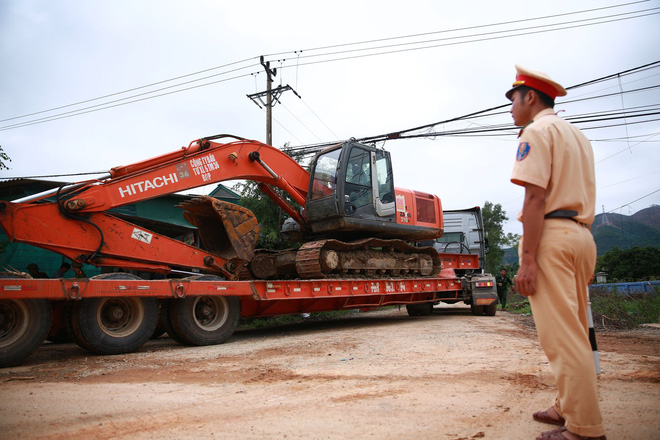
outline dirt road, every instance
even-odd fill
[[[358,313],[327,322],[308,321],[291,326],[237,332],[226,345],[207,347],[182,347],[167,338],[152,340],[135,354],[101,357],[89,355],[74,344],[44,345],[21,366],[0,370],[0,439],[462,439],[530,439],[553,426],[532,421],[531,412],[547,408],[554,399],[553,377],[533,331],[514,315],[501,313],[494,317],[473,317],[465,307],[437,309],[430,317],[408,317],[404,308]],[[648,329],[622,333],[599,333],[601,401],[610,440],[660,439],[660,330]]]

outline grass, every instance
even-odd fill
[[[632,295],[615,292],[607,292],[592,290],[590,296],[593,319],[595,328],[633,328],[645,323],[658,323],[660,315],[660,291],[656,288],[655,292],[649,293]],[[531,309],[527,298],[516,293],[508,295],[507,310],[523,315],[531,315]]]

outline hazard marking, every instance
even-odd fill
[[[132,238],[145,243],[150,244],[151,241],[153,237],[153,234],[151,234],[145,231],[139,230],[141,229],[134,228],[131,238]]]

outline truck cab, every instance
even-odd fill
[[[443,211],[443,218],[444,232],[443,236],[433,240],[422,241],[418,245],[425,246],[432,246],[441,254],[473,254],[478,256],[478,267],[466,269],[458,268],[453,269],[454,273],[462,279],[463,289],[462,301],[471,306],[472,313],[476,315],[485,314],[491,316],[495,316],[498,299],[495,280],[494,276],[485,272],[485,257],[489,250],[488,243],[485,234],[481,210],[479,206],[462,210],[449,210]],[[412,306],[413,311],[418,313],[421,306]],[[441,302],[452,303],[459,302],[457,300],[444,300]]]

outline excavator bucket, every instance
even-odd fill
[[[185,210],[183,216],[189,223],[197,227],[203,244],[206,250],[228,260],[237,258],[246,261],[251,261],[254,257],[256,245],[259,233],[258,221],[251,211],[238,205],[220,200],[207,196],[198,196],[176,206]]]

